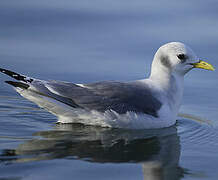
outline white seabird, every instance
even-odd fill
[[[7,81],[5,82],[15,87],[16,91],[26,98],[58,117],[58,122],[63,123],[81,123],[89,125],[94,125],[107,127],[139,129],[154,128],[161,128],[170,126],[175,124],[183,94],[184,75],[194,68],[200,68],[210,70],[214,70],[213,66],[199,59],[189,47],[179,42],[172,42],[164,45],[159,48],[154,57],[149,78],[145,79],[128,82],[100,82],[88,84],[76,84],[68,82],[56,81],[46,81],[32,78],[4,69],[0,69],[1,72],[10,76],[19,81]]]

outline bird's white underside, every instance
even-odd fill
[[[32,91],[26,90],[19,88],[14,88],[18,93],[27,99],[35,103],[40,107],[45,109],[49,112],[53,114],[58,117],[58,122],[63,123],[81,123],[87,125],[92,125],[104,127],[122,128],[133,129],[144,129],[159,128],[168,127],[175,124],[175,120],[169,116],[169,111],[168,106],[164,106],[160,109],[159,113],[162,118],[157,118],[153,116],[141,113],[129,112],[123,114],[119,114],[112,110],[109,110],[103,113],[94,110],[90,111],[85,110],[80,108],[73,108],[61,102],[54,99],[37,94]],[[54,93],[54,89],[50,91]]]

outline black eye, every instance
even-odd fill
[[[185,54],[180,54],[176,56],[182,61],[180,62],[184,63],[185,62],[187,58]]]

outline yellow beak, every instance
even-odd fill
[[[214,67],[210,64],[204,61],[201,60],[197,63],[192,63],[193,67],[196,68],[200,68],[208,70],[210,70],[214,71],[215,70]]]

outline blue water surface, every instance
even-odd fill
[[[85,83],[103,80],[117,80],[124,81],[144,78],[148,76],[154,53],[162,44],[173,41],[181,41],[190,46],[200,58],[209,62],[216,68],[217,64],[218,30],[218,2],[211,0],[206,1],[200,0],[181,1],[165,0],[161,1],[97,0],[88,1],[70,0],[59,1],[55,0],[45,0],[31,1],[27,0],[11,1],[1,0],[0,5],[0,66],[35,78],[64,80],[79,83]],[[217,119],[218,99],[218,71],[211,72],[197,69],[189,73],[185,80],[185,89],[183,102],[176,126],[168,128],[153,130],[131,130],[111,129],[70,124],[66,125],[56,124],[57,118],[20,96],[10,87],[3,82],[9,78],[4,75],[0,75],[0,179],[14,180],[27,179],[79,179],[121,179],[146,179],[168,180],[185,179],[189,180],[196,179],[217,180],[218,148],[218,123]]]

